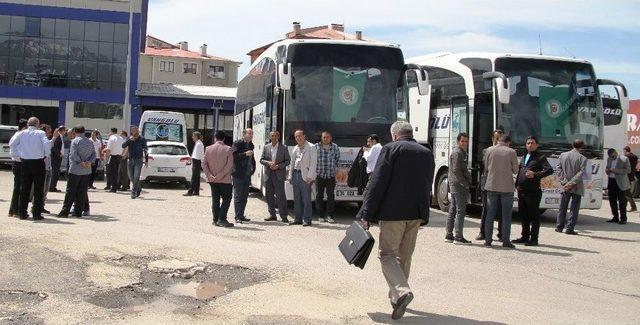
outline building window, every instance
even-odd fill
[[[129,50],[128,41],[129,28],[128,24],[123,24],[77,20],[0,15],[0,85],[88,89],[103,89],[123,92],[125,88],[127,55]]]
[[[208,78],[220,79],[224,79],[225,77],[225,73],[224,66],[209,65],[209,70],[207,74]]]
[[[107,119],[122,119],[123,114],[123,110],[122,105],[118,104],[90,103],[92,102],[74,102],[74,117],[77,118]]]
[[[173,66],[175,65],[174,62],[168,61],[161,61],[160,64],[160,71],[169,72],[174,72],[175,67]]]
[[[193,63],[183,63],[183,73],[187,73],[196,74],[197,72],[197,64]]]

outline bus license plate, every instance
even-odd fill
[[[175,173],[175,169],[173,168],[158,168],[158,172]]]

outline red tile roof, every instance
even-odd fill
[[[157,56],[173,57],[186,58],[198,59],[202,59],[206,58],[215,60],[233,62],[240,63],[240,62],[225,58],[215,56],[211,55],[203,56],[198,52],[182,50],[178,48],[174,48],[168,49],[164,48],[160,49],[161,48],[145,47],[145,54]]]

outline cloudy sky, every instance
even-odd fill
[[[640,1],[602,0],[563,1],[549,0],[526,1],[514,0],[509,1],[499,0],[486,1],[466,0],[434,1],[430,0],[356,1],[332,0],[317,1],[265,0],[150,0],[148,34],[175,43],[182,40],[188,41],[191,49],[198,49],[202,43],[208,44],[209,53],[244,62],[239,71],[241,76],[246,73],[249,60],[246,54],[249,50],[281,38],[292,29],[292,21],[299,21],[305,27],[344,22],[347,33],[362,30],[365,37],[400,44],[407,58],[436,52],[483,51],[538,53],[540,37],[544,54],[583,58],[592,62],[599,78],[615,79],[627,84],[631,98],[640,98]]]

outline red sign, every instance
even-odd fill
[[[631,100],[630,103],[627,117],[628,125],[628,142],[631,149],[633,153],[640,154],[640,100]]]

